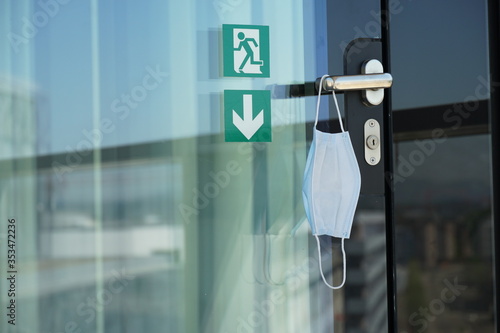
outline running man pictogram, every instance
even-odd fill
[[[228,25],[224,24],[222,29],[223,43],[223,74],[227,77],[270,77],[270,55],[269,30],[269,26],[249,25]]]
[[[248,61],[250,60],[250,64],[262,66],[265,63],[261,60],[255,60],[254,51],[250,43],[253,43],[254,47],[256,48],[260,47],[254,38],[247,38],[243,32],[239,32],[237,36],[240,42],[237,48],[235,48],[235,51],[239,51],[243,48],[246,53],[246,55],[239,67],[239,73],[245,73],[244,68]]]

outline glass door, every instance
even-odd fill
[[[165,332],[189,333],[320,332],[454,331],[465,327],[473,331],[494,331],[493,262],[489,109],[486,3],[460,1],[451,7],[423,1],[256,1],[234,0],[200,1],[113,1],[26,0],[0,1],[0,98],[0,332],[80,333]],[[343,279],[340,240],[321,236],[322,258],[318,254],[304,211],[302,197],[303,174],[315,117],[316,99],[315,80],[325,74],[343,75],[350,61],[345,54],[353,40],[381,43],[381,60],[396,82],[380,107],[385,109],[383,171],[379,176],[384,191],[361,193],[350,239],[346,240],[347,262],[346,286],[334,293],[324,285],[319,272],[320,259],[327,279],[335,284]],[[323,96],[318,129],[333,133],[340,132],[338,117],[329,96]],[[349,97],[339,92],[338,97],[345,126],[349,129]],[[356,57],[366,51],[361,47],[351,50]],[[394,123],[394,147],[390,124]]]
[[[495,267],[492,198],[492,173],[491,114],[496,111],[490,109],[490,62],[488,40],[488,7],[486,1],[454,1],[453,5],[428,1],[401,1],[401,11],[391,15],[390,29],[391,71],[397,81],[392,90],[392,100],[394,128],[394,171],[395,261],[397,273],[397,290],[398,332],[461,332],[471,331],[494,332],[497,324],[494,271]]]

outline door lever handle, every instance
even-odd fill
[[[329,91],[335,90],[336,91],[357,90],[372,89],[376,89],[391,88],[393,79],[391,74],[387,73],[382,73],[380,74],[364,74],[356,75],[334,76],[326,77],[323,81],[323,85],[322,89]]]
[[[384,73],[382,63],[378,60],[372,59],[363,63],[361,70],[361,74],[357,75],[332,76],[326,77],[323,81],[323,89],[327,91],[342,91],[363,90],[362,94],[364,103],[369,106],[378,105],[382,103],[384,96],[384,89],[392,86],[393,79],[391,74],[387,73]],[[319,78],[315,81],[319,84]]]
[[[361,74],[355,75],[348,75],[328,76],[323,81],[322,93],[327,93],[333,90],[340,93],[345,91],[362,90],[362,95],[364,104],[369,106],[378,105],[383,102],[385,88],[391,88],[393,80],[392,75],[383,71],[383,67],[380,61],[373,59],[363,63],[361,70]],[[318,95],[320,78],[315,79],[317,80],[299,84],[279,85],[272,85],[272,92],[273,98],[279,99],[293,97],[315,96]]]

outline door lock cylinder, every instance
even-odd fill
[[[380,125],[378,121],[374,119],[369,119],[364,123],[364,127],[365,149],[364,147],[365,155],[365,160],[368,164],[373,166],[379,164],[381,157],[380,131]]]

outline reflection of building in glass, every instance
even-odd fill
[[[16,236],[16,263],[25,263],[25,267],[30,267],[37,259],[36,198],[36,176],[34,176],[36,168],[36,156],[38,149],[38,142],[45,142],[43,138],[39,138],[40,133],[38,125],[38,105],[40,98],[34,86],[29,80],[25,81],[13,77],[0,77],[0,210],[4,215],[3,220],[12,217],[18,221],[18,230]],[[23,308],[23,315],[30,319],[24,328],[28,331],[37,331],[38,323],[36,295],[37,285],[37,275],[29,268],[25,270],[19,270],[17,277],[19,287],[16,292],[16,296]],[[7,255],[0,257],[0,263],[3,267],[7,267]],[[0,319],[0,331],[7,331],[6,322]],[[1,294],[2,308],[7,300],[7,293]],[[4,244],[2,234],[0,230],[0,243]],[[3,228],[7,229],[5,224],[0,223]],[[2,61],[7,57],[2,57]]]
[[[483,300],[493,293],[493,274],[491,266],[493,248],[491,211],[489,207],[488,188],[484,187],[485,192],[469,194],[474,191],[480,191],[481,187],[464,183],[461,188],[470,188],[471,191],[456,191],[452,194],[431,196],[425,198],[433,203],[423,207],[417,201],[400,206],[396,215],[399,225],[397,229],[398,267],[398,303],[402,305],[399,310],[399,321],[402,328],[419,330],[424,328],[431,333],[443,331],[439,325],[446,324],[448,330],[456,331],[463,328],[482,327],[486,331],[492,329],[494,310],[492,304]],[[440,297],[447,294],[450,285],[457,285],[452,302]],[[419,309],[427,309],[434,320],[428,322]]]
[[[401,256],[397,259],[400,263],[406,264],[410,256],[418,256],[419,260],[424,263],[427,268],[433,268],[443,264],[456,262],[462,260],[490,260],[492,256],[492,224],[489,210],[478,206],[473,209],[468,205],[462,205],[458,207],[441,207],[440,220],[436,218],[435,213],[423,210],[418,212],[408,207],[407,214],[398,217],[406,222],[397,229]],[[443,213],[449,209],[453,209],[453,214]],[[417,239],[423,239],[423,242],[416,242]]]
[[[64,313],[68,308],[72,312],[65,314],[66,321],[73,320],[81,331],[92,332],[95,325],[95,303],[100,303],[105,307],[104,318],[107,325],[125,325],[133,327],[170,327],[174,331],[182,331],[184,309],[177,305],[182,302],[185,276],[185,238],[184,225],[172,219],[177,196],[181,190],[182,170],[176,163],[153,160],[105,164],[102,169],[102,202],[103,220],[101,226],[94,220],[94,170],[83,163],[73,168],[61,181],[54,173],[48,162],[42,156],[39,163],[49,167],[38,171],[38,211],[39,230],[36,238],[38,250],[39,270],[38,274],[39,316],[43,318],[51,318],[54,313]],[[45,320],[40,322],[40,331],[47,332],[57,331],[60,324],[57,318],[53,321]],[[116,276],[126,276],[121,288]]]
[[[34,156],[36,152],[37,143],[46,141],[37,137],[37,108],[36,91],[30,83],[0,78],[0,117],[1,121],[0,142],[0,159],[15,158]]]
[[[347,275],[348,279],[345,288],[345,302],[346,332],[363,332],[367,333],[384,332],[388,331],[387,324],[386,262],[385,253],[386,249],[385,234],[385,212],[374,210],[358,210],[353,225],[352,239],[346,242],[346,251],[348,255],[347,268]]]
[[[102,238],[104,258],[118,258],[122,257],[139,258],[145,258],[157,255],[163,257],[172,264],[179,264],[181,260],[184,246],[184,234],[182,226],[159,225],[138,225],[134,227],[116,228],[107,228],[102,231]],[[44,231],[39,234],[42,249],[39,253],[40,257],[55,259],[86,259],[93,258],[95,254],[95,233],[93,227],[73,225]],[[78,216],[65,216],[67,222],[78,220]],[[64,252],[60,251],[61,248],[67,249]],[[75,247],[70,244],[77,244]]]
[[[103,191],[103,206],[104,218],[101,232],[103,258],[130,257],[134,258],[147,257],[160,254],[173,258],[178,262],[182,259],[182,250],[184,246],[184,233],[182,224],[175,224],[171,217],[174,210],[174,192],[180,189],[180,166],[173,164],[161,164],[148,162],[114,165],[104,168],[102,175]],[[94,184],[92,170],[82,166],[66,175],[64,181],[59,181],[51,169],[41,172],[39,179],[39,220],[41,221],[39,237],[41,246],[39,256],[48,260],[53,260],[65,258],[82,259],[95,257],[95,233],[97,227],[93,218],[94,201],[92,193]],[[58,252],[62,248],[66,249],[65,253]],[[166,182],[158,181],[162,179]]]

